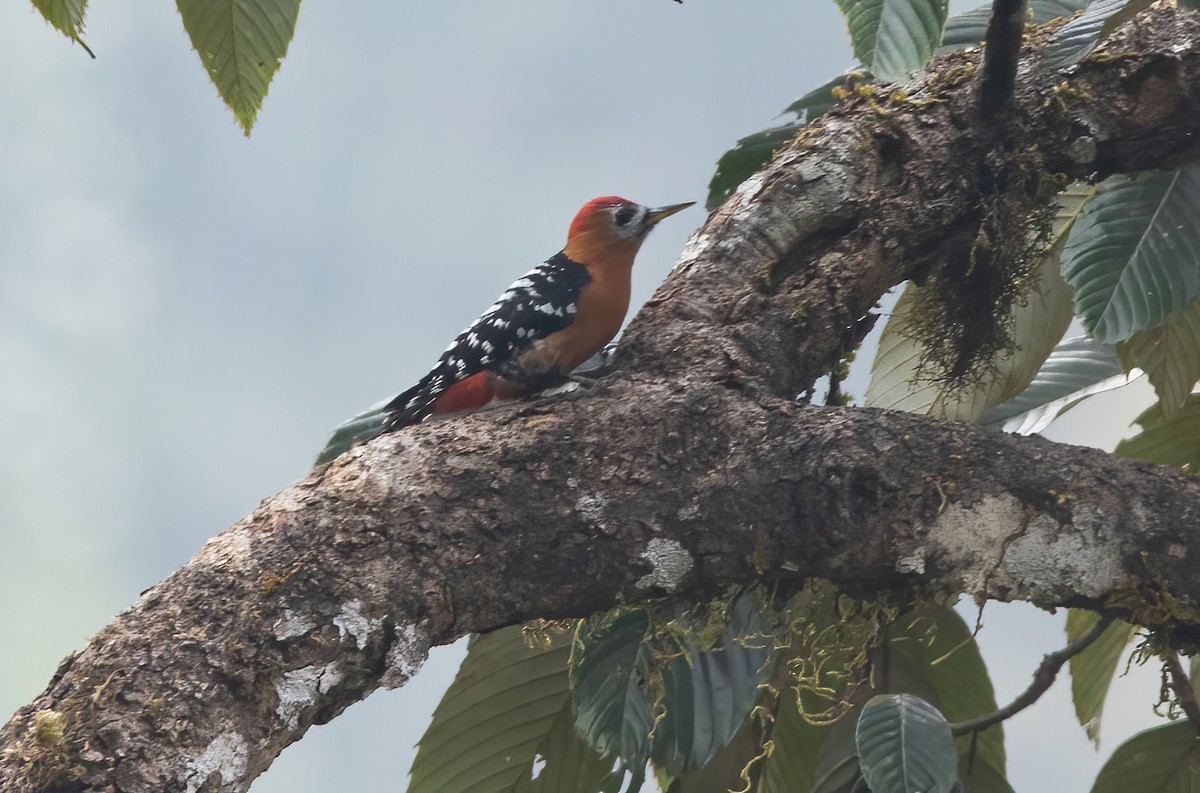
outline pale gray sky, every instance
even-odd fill
[[[92,62],[19,0],[0,9],[0,177],[0,636],[0,718],[41,691],[60,659],[257,502],[300,476],[337,422],[417,379],[452,337],[520,273],[558,250],[573,212],[590,196],[617,193],[648,204],[702,199],[715,161],[738,137],[772,124],[783,106],[853,62],[833,2],[614,0],[602,4],[542,0],[416,3],[309,2],[251,140],[243,138],[204,75],[171,3],[94,3],[85,37],[99,57]],[[439,649],[419,677],[398,692],[380,692],[289,749],[253,788],[257,793],[403,789],[411,750],[457,663],[459,649]],[[1158,678],[1144,672],[1108,707],[1103,756],[1094,753],[1069,713],[1065,681],[1033,715],[1018,718],[1007,731],[1014,788],[1082,793],[1116,741],[1146,723]],[[1040,654],[1060,641],[1061,616],[990,606],[981,640],[1002,700],[1023,689]],[[703,215],[698,207],[662,225],[644,248],[635,271],[635,302],[650,295]],[[1074,443],[1122,429],[1139,407],[1124,396],[1075,413]]]

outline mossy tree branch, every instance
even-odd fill
[[[973,55],[951,55],[930,66],[923,96],[862,98],[833,112],[739,191],[694,237],[669,279],[635,320],[617,357],[620,373],[589,393],[422,425],[374,441],[273,497],[210,543],[62,664],[45,691],[0,730],[0,790],[243,791],[285,746],[378,687],[403,685],[432,645],[533,617],[581,616],[638,597],[703,598],[732,583],[767,578],[785,587],[817,575],[857,591],[966,591],[990,598],[1090,607],[1188,635],[1200,619],[1200,482],[1174,472],[1081,449],[877,410],[809,407],[792,400],[842,356],[857,324],[889,286],[927,273],[979,235],[981,202],[1036,208],[1065,179],[1166,165],[1193,152],[1200,128],[1200,19],[1165,4],[1143,15],[1067,76],[1023,69],[1013,95],[1012,157],[987,159],[990,143],[974,112]],[[1034,36],[1025,56],[1036,61],[1046,38]]]

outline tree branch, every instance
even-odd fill
[[[994,118],[1007,107],[1012,96],[1026,21],[1028,5],[1027,0],[993,0],[992,11],[987,28],[980,91],[980,111],[986,118]]]
[[[1046,654],[1034,674],[1033,680],[1028,688],[1008,705],[993,712],[951,726],[954,736],[964,735],[980,731],[1011,717],[1033,704],[1047,691],[1054,682],[1062,666],[1073,657],[1084,651],[1088,647],[1114,622],[1112,616],[1101,616],[1097,623],[1062,649]]]
[[[989,144],[977,121],[966,53],[934,63],[921,101],[878,97],[838,109],[746,185],[695,235],[671,276],[632,325],[617,355],[622,374],[584,394],[422,425],[373,441],[278,494],[210,543],[62,664],[45,691],[0,730],[0,790],[241,791],[290,743],[380,686],[400,686],[418,669],[430,645],[534,617],[582,616],[621,602],[655,596],[700,599],[730,584],[764,577],[786,586],[817,575],[855,589],[966,591],[985,597],[1107,609],[1143,622],[1162,608],[1137,609],[1169,585],[1171,598],[1200,604],[1200,482],[1172,471],[1079,449],[881,410],[812,408],[791,400],[840,358],[851,331],[888,287],[926,271],[979,233],[981,195],[1028,205],[1047,198],[1041,181],[1163,165],[1191,150],[1200,128],[1200,53],[1178,43],[1200,40],[1200,19],[1162,5],[1125,27],[1068,78],[1025,69],[1014,93],[1013,139],[1027,148],[983,183],[976,167]]]

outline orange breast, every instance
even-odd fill
[[[594,280],[583,289],[578,303],[575,321],[564,330],[548,338],[545,344],[555,350],[557,367],[564,373],[568,373],[599,351],[616,336],[622,325],[629,306],[630,296],[630,275],[628,269],[614,272],[593,272]]]

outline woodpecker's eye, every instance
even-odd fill
[[[631,222],[637,213],[635,208],[628,206],[623,206],[615,213],[615,221],[618,226],[624,226]]]

